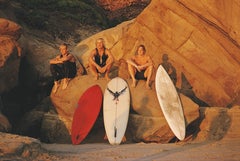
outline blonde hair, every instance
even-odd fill
[[[105,42],[103,38],[98,38],[95,43],[96,45],[98,42],[102,42],[104,47],[105,47]]]

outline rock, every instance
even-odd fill
[[[24,115],[17,124],[17,126],[15,130],[17,134],[25,136],[29,136],[35,138],[39,138],[40,136],[41,127],[42,121],[44,114],[44,112],[43,111],[39,111],[33,110],[31,111],[24,114]]]
[[[176,87],[185,94],[198,104],[202,106],[212,106],[229,107],[240,104],[239,100],[240,94],[240,72],[239,68],[240,56],[236,53],[240,53],[239,44],[239,39],[240,27],[236,24],[238,16],[229,18],[233,21],[228,21],[224,15],[231,15],[231,8],[235,14],[239,14],[238,10],[236,6],[239,6],[235,0],[223,5],[218,5],[218,2],[209,4],[209,2],[196,3],[188,0],[176,1],[170,3],[166,0],[159,1],[153,0],[137,18],[127,23],[126,22],[113,28],[101,32],[79,43],[76,48],[78,49],[76,53],[85,64],[90,51],[94,46],[94,41],[99,37],[103,37],[106,41],[108,47],[114,55],[116,61],[129,58],[135,52],[136,48],[139,44],[145,44],[148,53],[152,56],[156,69],[162,61],[163,54],[167,54],[169,58],[169,62],[173,65],[176,70]],[[208,11],[206,6],[211,6],[211,9]],[[212,10],[214,17],[209,14]],[[216,13],[225,13],[218,15]]]
[[[207,107],[209,108],[202,107],[200,108],[202,121],[200,124],[200,131],[197,135],[196,141],[217,140],[235,138],[239,138],[240,136],[240,131],[238,127],[240,126],[239,116],[240,114],[240,106],[235,106],[231,108],[230,109],[221,107]]]
[[[20,26],[13,22],[2,18],[0,18],[0,75],[4,75],[5,76],[0,78],[0,93],[2,93],[8,91],[12,88],[16,86],[18,83],[18,78],[20,63],[20,57],[22,53],[22,49],[17,41],[20,37],[22,33],[22,30]]]
[[[0,35],[3,36],[9,36],[13,39],[17,41],[19,39],[23,32],[22,27],[16,23],[12,21],[2,18],[0,18]]]
[[[154,141],[162,142],[171,140],[174,136],[165,121],[156,95],[154,87],[150,90],[146,89],[144,81],[139,81],[136,88],[129,86],[130,90],[131,104],[131,110],[140,115],[136,121],[135,117],[131,117],[131,121],[132,127],[131,131],[138,131],[134,134],[135,140],[141,140],[149,142]],[[100,80],[95,81],[91,75],[86,75],[82,76],[78,76],[71,80],[67,89],[63,90],[59,87],[57,93],[51,93],[51,99],[59,117],[57,119],[61,120],[61,126],[64,131],[67,129],[69,135],[71,135],[71,130],[72,118],[78,101],[80,97],[86,89],[95,84],[98,84],[101,88],[104,93],[105,87],[106,89],[107,81],[103,78],[98,79]],[[185,96],[181,94],[180,97],[182,101],[184,112],[186,119],[186,123],[187,125],[199,118],[199,106]],[[59,130],[51,130],[51,132],[55,138],[58,138],[56,132],[59,133]],[[56,127],[56,123],[45,123],[43,124]],[[51,129],[56,129],[51,127],[44,127],[45,132]],[[163,137],[162,132],[164,129],[168,135]],[[64,140],[63,137],[62,139],[54,140],[53,139],[50,141],[55,141]],[[131,79],[126,80],[130,85]],[[152,127],[155,131],[154,135],[152,132]],[[156,121],[152,121],[153,117]],[[148,125],[151,124],[151,127]]]
[[[157,106],[157,103],[156,105],[152,107],[157,107],[161,115],[157,116],[155,111],[155,113],[152,112],[152,115],[145,115],[149,112],[144,112],[140,115],[132,114],[130,117],[129,125],[130,127],[129,128],[132,134],[135,141],[153,142],[162,143],[167,143],[171,141],[175,137],[161,111],[160,106]],[[184,95],[180,95],[180,98],[182,102],[184,114],[186,122],[186,127],[199,118],[199,109],[198,105],[197,105]],[[197,131],[186,132],[186,136],[187,138],[190,132],[191,134]],[[143,106],[146,108],[149,106]],[[193,128],[197,129],[197,126]],[[151,101],[152,103],[155,101]],[[158,101],[155,102],[158,103]]]
[[[140,0],[142,1],[136,0],[117,0],[119,1],[111,0],[97,0],[97,2],[96,0],[97,4],[104,8],[106,10],[114,11],[117,10],[128,7],[128,6],[139,3],[149,3],[149,0]]]
[[[31,159],[36,157],[41,151],[41,144],[39,141],[39,140],[28,137],[26,137],[10,134],[0,132],[0,138],[1,136],[0,143],[0,157],[3,156],[10,155],[15,156],[13,155],[19,156],[26,157],[26,158],[31,160]]]
[[[56,114],[52,114],[48,113],[44,115],[41,127],[41,141],[45,142],[46,143],[65,143],[71,144],[71,139],[70,134],[67,128],[66,129],[66,124],[71,124],[71,122]]]

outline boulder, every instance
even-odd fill
[[[24,137],[22,136],[4,133],[0,132],[0,145],[1,149],[0,153],[0,157],[3,156],[11,155],[12,156],[20,156],[24,158],[24,159],[31,160],[38,156],[41,151],[42,150],[40,141],[39,140],[28,137]]]
[[[16,86],[18,83],[18,79],[20,63],[20,57],[22,53],[22,49],[17,41],[20,37],[22,33],[22,31],[21,27],[17,24],[11,21],[1,18],[0,19],[0,75],[4,76],[5,77],[0,77],[0,93],[2,93],[8,91],[12,88]]]
[[[115,59],[115,64],[118,69],[118,75],[124,77],[129,84],[130,81],[124,61],[133,55],[138,45],[143,44],[146,46],[147,52],[153,59],[155,71],[159,65],[164,62],[164,56],[168,56],[167,63],[170,63],[176,70],[176,75],[174,79],[175,84],[178,91],[181,96],[184,112],[188,125],[197,120],[199,115],[198,106],[229,107],[240,104],[240,59],[239,36],[240,30],[237,19],[239,7],[238,2],[231,0],[228,4],[221,0],[221,6],[219,1],[213,2],[193,2],[189,0],[170,1],[168,0],[152,0],[145,10],[135,19],[123,23],[113,28],[101,32],[88,38],[81,42],[75,47],[73,52],[79,59],[87,70],[89,53],[95,48],[95,42],[97,38],[101,37],[105,39],[106,47],[110,49]],[[144,86],[144,81],[140,81],[135,89],[130,88],[131,98],[131,108],[138,114],[130,117],[133,131],[136,131],[134,137],[138,140],[162,142],[167,142],[174,137],[164,119],[158,104],[154,90],[154,83],[155,73],[152,78],[152,90],[147,91]],[[102,79],[95,82],[88,75],[74,78],[70,83],[68,89],[64,91],[59,90],[56,94],[51,94],[52,101],[59,115],[67,120],[66,127],[71,132],[70,124],[77,101],[82,93],[90,86],[97,83],[104,90],[107,82]],[[226,20],[232,12],[237,15],[229,19],[233,21]],[[212,6],[209,10],[207,6]]]
[[[146,89],[144,81],[140,81],[135,89],[129,86],[130,90],[131,104],[131,113],[136,113],[139,115],[134,115],[130,117],[129,122],[130,129],[129,130],[133,135],[134,141],[139,140],[148,142],[152,142],[152,141],[165,143],[174,138],[174,136],[166,122],[161,110],[159,103],[157,99],[156,93],[153,84],[151,90]],[[99,85],[104,93],[107,83],[107,81],[103,78],[98,79],[96,82],[90,74],[88,75],[78,76],[71,80],[67,89],[61,90],[61,85],[56,93],[51,93],[51,99],[53,104],[57,111],[58,117],[55,116],[53,120],[55,120],[53,125],[49,123],[44,123],[44,128],[45,133],[50,133],[45,131],[49,130],[56,139],[50,141],[56,141],[65,140],[55,136],[59,135],[59,130],[51,130],[52,129],[56,129],[51,127],[61,123],[61,129],[66,129],[61,132],[61,137],[65,132],[64,137],[67,132],[71,136],[71,128],[73,115],[78,101],[80,97],[86,89],[95,84]],[[186,126],[197,119],[198,119],[199,115],[199,106],[190,99],[184,95],[180,94],[180,99],[181,97],[185,117],[186,119]],[[165,134],[167,133],[168,135],[163,135],[162,130],[165,130]],[[131,80],[127,79],[127,83],[130,84]],[[44,119],[45,122],[50,119]],[[48,128],[45,125],[49,125]],[[110,77],[113,78],[114,76]]]
[[[56,114],[47,113],[45,114],[44,114],[41,126],[41,141],[47,143],[65,143],[71,144],[71,138],[68,129],[66,128],[66,124],[70,124],[69,121],[60,116]]]
[[[217,107],[202,107],[200,108],[202,121],[200,124],[199,129],[200,127],[200,131],[197,135],[195,141],[204,141],[208,140],[214,141],[224,139],[228,139],[239,138],[240,136],[240,131],[238,127],[240,126],[239,116],[240,114],[240,106],[235,106],[231,108]]]
[[[142,1],[136,0],[117,0],[119,1],[113,0],[97,0],[97,2],[96,0],[97,4],[104,8],[106,10],[114,11],[117,10],[128,7],[128,6],[139,3],[149,3],[149,0],[140,0]]]
[[[78,44],[75,49],[75,53],[87,68],[88,64],[87,59],[91,50],[95,47],[95,40],[102,36],[106,41],[106,46],[110,49],[114,56],[116,62],[123,59],[125,60],[135,53],[136,47],[140,44],[145,44],[147,51],[153,58],[155,69],[163,62],[163,55],[168,55],[169,61],[176,70],[176,87],[195,102],[202,106],[212,106],[229,107],[240,104],[239,100],[240,94],[240,84],[239,80],[240,74],[239,65],[240,59],[239,52],[239,36],[240,30],[237,24],[237,16],[233,16],[230,22],[225,15],[231,15],[231,9],[234,13],[239,14],[238,9],[238,2],[233,0],[225,4],[223,0],[220,6],[218,1],[210,4],[210,2],[204,2],[196,3],[188,0],[174,1],[160,0],[153,0],[137,18],[119,25],[111,29],[106,30],[94,35]],[[207,10],[207,6],[211,6],[211,10]],[[216,13],[224,13],[219,15]]]

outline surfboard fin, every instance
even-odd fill
[[[116,139],[117,135],[117,129],[118,128],[114,127],[114,136]]]

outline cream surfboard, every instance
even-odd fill
[[[126,81],[119,77],[115,77],[109,82],[108,83],[104,93],[103,107],[103,111],[104,125],[106,133],[109,143],[113,145],[117,145],[121,143],[123,137],[124,137],[128,122],[130,106],[130,94],[128,85]]]
[[[185,137],[186,130],[184,117],[182,105],[179,97],[175,87],[167,72],[165,70],[162,65],[160,65],[157,70],[155,81],[155,86],[158,100],[161,108],[166,119],[168,124],[175,135],[179,140],[183,140]]]

